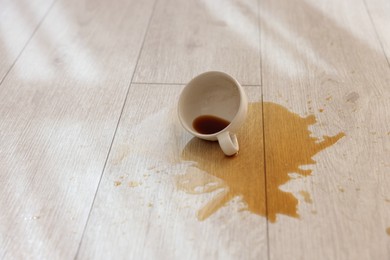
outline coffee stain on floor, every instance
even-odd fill
[[[309,192],[305,191],[303,191],[303,190],[298,193],[303,196],[304,200],[306,203],[311,203],[309,204],[313,203],[312,198],[311,200],[311,196]]]
[[[139,182],[133,181],[129,181],[128,184],[128,186],[133,188],[136,187],[137,187],[141,184]]]
[[[198,194],[216,192],[215,196],[198,211],[197,216],[199,220],[204,220],[229,202],[232,198],[239,196],[246,205],[246,209],[255,214],[267,217],[270,222],[275,222],[277,214],[298,218],[297,208],[298,200],[291,192],[284,191],[279,188],[291,179],[289,173],[296,173],[304,177],[311,174],[313,170],[300,168],[305,165],[316,164],[312,157],[317,153],[334,144],[346,134],[340,133],[334,136],[325,136],[321,138],[312,137],[308,127],[317,122],[314,115],[303,118],[280,105],[268,102],[262,103],[258,102],[249,104],[247,120],[237,134],[241,148],[238,155],[233,157],[225,157],[217,142],[209,142],[194,138],[187,144],[182,153],[182,160],[196,162],[196,167],[205,173],[201,174],[197,171],[190,170],[185,174],[177,177],[177,188],[191,194]],[[264,117],[264,124],[261,122]]]

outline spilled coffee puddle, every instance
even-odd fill
[[[203,220],[210,216],[230,201],[233,197],[240,196],[250,212],[262,216],[266,216],[270,222],[275,222],[277,213],[293,217],[298,217],[297,209],[298,199],[291,193],[280,190],[279,187],[291,180],[289,173],[296,173],[306,177],[311,174],[312,170],[302,170],[300,166],[316,164],[312,157],[317,153],[334,144],[346,134],[340,133],[332,137],[324,136],[322,142],[317,138],[311,136],[308,127],[316,122],[314,115],[303,118],[276,103],[263,103],[264,115],[264,134],[262,120],[262,103],[249,103],[248,117],[245,124],[237,134],[241,149],[238,155],[232,158],[224,156],[217,142],[209,142],[194,138],[187,144],[182,153],[182,160],[197,162],[196,167],[200,169],[202,173],[193,168],[189,168],[186,174],[177,177],[177,188],[191,194],[201,194],[213,192],[218,193],[197,212],[198,219]],[[310,198],[308,194],[305,194],[306,198]]]

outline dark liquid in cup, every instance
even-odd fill
[[[198,132],[201,134],[213,134],[218,132],[222,130],[227,127],[230,123],[230,122],[224,119],[215,116],[209,115],[204,115],[197,117],[193,122],[193,128]]]

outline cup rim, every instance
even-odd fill
[[[200,74],[199,74],[190,80],[184,87],[181,92],[179,97],[178,108],[178,114],[179,120],[183,127],[189,132],[195,136],[206,139],[209,138],[213,138],[225,131],[229,128],[236,119],[237,115],[238,117],[238,113],[243,107],[245,102],[243,102],[242,98],[244,97],[245,99],[245,93],[242,86],[241,85],[234,77],[225,72],[215,70],[213,71],[207,71]],[[198,132],[194,131],[189,127],[185,121],[182,116],[181,109],[182,99],[182,95],[185,89],[193,82],[199,78],[207,75],[209,74],[213,74],[222,75],[222,76],[227,78],[233,82],[235,86],[238,90],[240,94],[240,103],[237,111],[233,118],[230,122],[230,124],[221,130],[212,134],[202,134]]]

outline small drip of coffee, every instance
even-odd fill
[[[215,116],[209,115],[204,115],[197,117],[193,122],[193,128],[198,132],[201,134],[213,134],[218,132],[222,130],[227,127],[230,123],[230,122],[224,119]]]

